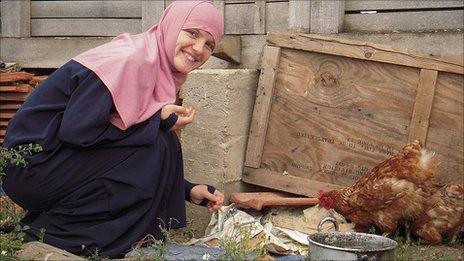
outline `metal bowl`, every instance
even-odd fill
[[[395,260],[394,251],[398,244],[394,240],[381,236],[363,233],[349,232],[338,232],[338,224],[332,217],[326,217],[319,223],[318,230],[322,224],[328,221],[333,222],[337,231],[337,232],[319,232],[308,237],[311,260]]]

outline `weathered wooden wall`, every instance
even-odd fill
[[[410,31],[461,30],[463,26],[463,12],[464,4],[462,0],[444,1],[437,0],[423,1],[370,1],[348,0],[344,1],[316,0],[260,0],[256,1],[246,0],[214,0],[224,16],[225,24],[225,33],[229,35],[239,35],[242,39],[242,65],[232,65],[213,59],[208,68],[258,68],[258,60],[265,42],[265,33],[275,30],[294,30],[313,33],[352,33],[356,32],[383,33],[402,31]],[[172,0],[151,1],[81,0],[69,1],[1,0],[2,38],[7,48],[3,48],[1,55],[6,60],[17,61],[27,67],[56,67],[73,56],[89,48],[110,40],[114,36],[122,32],[139,33],[150,27],[160,16],[164,9]],[[427,47],[431,43],[423,43],[420,39],[412,45]],[[24,57],[40,57],[40,60],[27,61]]]

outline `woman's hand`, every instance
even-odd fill
[[[224,201],[224,196],[220,191],[216,189],[212,195],[208,190],[206,185],[196,185],[191,189],[190,194],[191,199],[193,203],[198,204],[204,199],[208,200],[207,206],[208,210],[211,214],[215,212],[221,208]]]
[[[187,125],[188,124],[192,123],[194,119],[195,111],[196,110],[191,107],[186,107],[169,104],[164,106],[161,110],[161,118],[164,120],[168,118],[172,113],[174,113],[179,117],[174,125],[170,130],[176,130],[181,129]]]

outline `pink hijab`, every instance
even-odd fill
[[[173,62],[176,42],[181,29],[194,28],[205,30],[211,34],[217,46],[223,32],[223,19],[218,9],[210,1],[175,1],[165,9],[158,24],[153,25],[147,32],[136,35],[122,34],[117,36],[110,42],[85,52],[72,59],[96,73],[109,90],[112,96],[117,113],[113,113],[110,117],[111,123],[119,128],[124,130],[135,124],[145,121],[165,105],[175,103],[176,95],[180,86],[185,80],[187,75],[177,72],[173,66]]]

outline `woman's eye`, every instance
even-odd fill
[[[187,30],[186,32],[192,37],[194,38],[198,37],[198,33],[194,31]]]

